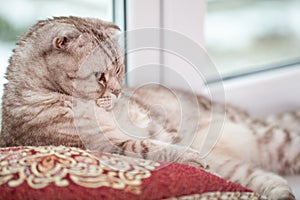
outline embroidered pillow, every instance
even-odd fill
[[[165,199],[169,198],[176,199],[184,199],[188,198],[195,199],[258,199],[258,195],[243,187],[222,179],[203,170],[185,165],[170,163],[155,162],[149,160],[137,159],[111,154],[92,152],[76,148],[60,146],[56,147],[52,146],[43,146],[39,147],[24,147],[0,148],[0,188],[1,194],[0,199],[100,199]]]

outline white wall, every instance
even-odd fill
[[[248,111],[251,115],[259,117],[265,116],[269,114],[274,114],[281,113],[287,111],[291,111],[296,109],[300,109],[300,92],[299,88],[300,84],[300,66],[293,67],[289,67],[285,69],[279,69],[247,76],[231,80],[228,80],[223,83],[225,91],[226,98],[226,102],[231,104],[236,105]],[[215,83],[217,84],[212,84],[210,88],[213,90],[219,90],[219,83]]]

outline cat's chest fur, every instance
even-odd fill
[[[211,109],[209,101],[203,97],[199,97],[190,93],[177,90],[170,90],[164,87],[151,85],[147,86],[144,86],[137,89],[125,88],[122,97],[116,105],[109,115],[113,120],[111,125],[119,129],[125,134],[127,134],[136,139],[145,139],[150,138],[171,143],[179,143],[183,145],[191,144],[196,141],[196,135],[200,136],[199,132],[203,132],[203,135],[207,134],[212,118],[211,113]],[[99,119],[101,121],[100,116]]]

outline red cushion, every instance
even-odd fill
[[[103,153],[90,152],[86,150],[61,146],[57,147],[49,146],[44,147],[24,147],[0,148],[0,199],[107,199],[158,199],[174,197],[181,197],[185,195],[191,195],[195,198],[210,197],[229,198],[229,196],[237,198],[253,198],[258,196],[247,189],[239,185],[225,180],[200,169],[180,164],[157,162]]]

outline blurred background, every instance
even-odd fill
[[[242,73],[255,70],[262,68],[278,66],[300,61],[300,0],[207,0],[207,13],[205,21],[205,39],[207,49],[222,74],[230,75],[236,73]]]

